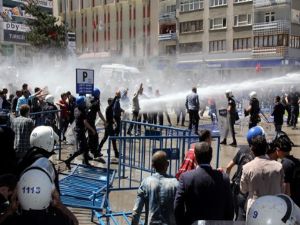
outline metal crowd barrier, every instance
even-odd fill
[[[54,150],[57,151],[58,151],[58,157],[60,161],[61,159],[61,141],[62,143],[61,136],[62,130],[60,126],[60,114],[61,110],[48,110],[50,111],[46,111],[34,112],[29,114],[30,118],[34,120],[36,126],[46,125],[44,115],[47,114],[52,113],[56,113],[57,115],[55,122],[56,129],[53,130],[57,133],[57,134],[59,137],[59,142],[54,146]]]
[[[168,172],[169,175],[175,176],[175,175],[184,159],[185,153],[191,146],[194,143],[199,141],[199,137],[191,134],[191,131],[167,126],[162,126],[145,123],[128,121],[122,121],[122,134],[124,135],[113,137],[109,137],[108,148],[108,157],[107,168],[110,169],[112,145],[111,140],[116,140],[118,144],[118,149],[120,153],[120,156],[118,164],[118,170],[115,185],[111,190],[128,190],[137,189],[144,178],[153,172],[151,161],[153,153],[159,150],[162,150],[166,152],[170,162]],[[216,158],[216,168],[219,165],[220,137],[219,133],[216,129],[216,125],[200,125],[199,129],[211,129],[213,138],[217,140],[217,145]],[[141,129],[141,136],[126,136],[127,126],[132,123],[134,125],[140,125]]]

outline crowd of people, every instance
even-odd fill
[[[128,96],[128,89],[118,90],[113,97],[107,100],[107,105],[104,116],[100,108],[100,89],[95,88],[90,96],[80,94],[76,98],[69,92],[62,93],[59,101],[55,103],[55,98],[44,88],[35,88],[32,95],[27,84],[23,84],[22,89],[7,98],[8,90],[4,88],[0,93],[0,140],[3,145],[3,150],[0,159],[0,224],[18,224],[26,222],[30,224],[78,224],[76,217],[63,205],[59,198],[59,186],[57,169],[49,159],[53,154],[54,145],[60,140],[66,142],[66,131],[73,122],[77,150],[64,161],[67,168],[71,170],[71,162],[78,156],[83,154],[82,164],[90,166],[89,160],[95,159],[104,164],[102,149],[109,136],[118,136],[121,132],[121,119],[129,119],[128,112],[125,108],[132,107],[132,121],[164,125],[164,114],[172,126],[170,117],[165,107],[161,106],[150,112],[141,111],[139,99],[161,96],[158,89],[154,94],[149,86],[146,95],[142,84],[138,87],[131,100]],[[267,143],[264,130],[258,126],[260,119],[260,103],[256,92],[250,92],[250,104],[244,111],[245,116],[250,116],[247,139],[249,146],[242,147],[224,171],[212,168],[210,164],[212,159],[211,134],[208,130],[198,131],[199,124],[200,104],[197,88],[192,88],[192,92],[186,97],[185,108],[181,105],[176,108],[177,124],[184,125],[185,113],[189,114],[189,129],[199,136],[199,141],[186,153],[186,157],[175,178],[167,175],[168,161],[166,153],[158,150],[152,157],[152,165],[156,173],[142,181],[133,210],[132,224],[138,224],[144,205],[146,210],[146,224],[173,224],[182,225],[191,224],[198,220],[245,220],[247,213],[252,212],[255,200],[262,196],[269,195],[285,194],[291,198],[296,205],[300,207],[300,161],[290,154],[293,143],[282,129],[285,110],[289,115],[287,125],[295,129],[299,113],[299,93],[292,88],[290,93],[284,97],[285,104],[281,102],[280,96],[276,96],[273,111],[276,136],[271,143]],[[236,101],[231,90],[227,90],[225,94],[228,101],[228,106],[225,114],[228,124],[222,144],[227,144],[227,134],[231,131],[233,142],[229,145],[237,147],[234,125],[238,117]],[[96,127],[97,114],[106,126],[104,136],[100,143]],[[141,124],[131,123],[125,134],[130,135],[141,135]],[[115,159],[120,157],[116,140],[112,140]],[[210,99],[210,111],[213,115],[217,112],[214,100]],[[230,183],[229,175],[231,170],[236,164],[238,168]],[[282,159],[281,163],[276,160]]]
[[[152,165],[156,173],[142,181],[137,193],[137,198],[133,210],[132,224],[138,224],[144,205],[146,211],[145,224],[165,224],[190,225],[199,220],[246,221],[247,225],[266,224],[286,224],[279,220],[272,220],[272,212],[283,216],[288,215],[286,219],[296,225],[300,220],[300,188],[300,181],[299,177],[300,161],[290,153],[294,144],[284,132],[278,132],[271,142],[267,142],[263,128],[259,126],[254,126],[247,132],[247,140],[249,145],[241,146],[234,158],[228,164],[225,171],[221,169],[214,169],[210,165],[213,153],[210,130],[202,130],[200,134],[200,142],[195,144],[186,154],[185,160],[175,178],[168,176],[167,171],[169,165],[166,153],[162,151],[156,152],[152,158]],[[270,196],[268,202],[260,201],[254,205],[256,200],[264,196]],[[229,175],[234,165],[238,167],[230,182]],[[278,198],[283,198],[285,203],[275,207]],[[254,220],[259,215],[259,220]],[[281,162],[276,161],[281,158]]]

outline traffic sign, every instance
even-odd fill
[[[76,93],[81,94],[92,94],[94,87],[94,70],[88,69],[76,69]]]

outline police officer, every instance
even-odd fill
[[[47,95],[45,98],[45,102],[46,102],[44,106],[43,107],[43,111],[45,111],[46,112],[44,116],[45,118],[45,123],[44,125],[52,127],[56,133],[59,133],[59,131],[56,125],[57,112],[54,112],[58,110],[59,109],[55,106],[54,101],[54,96],[50,95]]]
[[[295,89],[293,85],[291,88],[291,91],[287,97],[288,103],[290,104],[291,108],[291,123],[292,129],[296,129],[296,125],[298,120],[299,112],[299,97],[300,95]]]
[[[250,100],[250,102],[248,107],[244,112],[245,116],[248,116],[250,113],[249,125],[249,129],[251,129],[253,127],[257,126],[257,125],[260,121],[259,113],[260,111],[259,102],[257,98],[257,95],[255,91],[253,91],[249,94]]]
[[[114,120],[114,112],[113,108],[115,103],[118,98],[119,100],[119,92],[117,92],[115,97],[114,99],[110,98],[108,98],[108,105],[105,112],[107,121],[105,129],[105,132],[104,136],[99,145],[99,150],[100,152],[104,144],[109,136],[116,136],[114,125],[115,121]],[[117,149],[117,147],[116,140],[114,139],[112,140],[112,144],[114,151],[115,157],[118,158],[119,158],[119,153]]]
[[[64,162],[69,170],[71,169],[71,165],[70,164],[72,160],[78,156],[78,155],[83,154],[83,163],[87,165],[91,165],[89,163],[89,157],[88,153],[89,151],[87,141],[85,134],[86,129],[88,129],[93,135],[97,134],[96,130],[90,125],[87,119],[85,97],[83,96],[78,96],[76,99],[76,105],[77,105],[74,111],[75,122],[75,126],[74,131],[75,131],[78,148],[78,151],[77,151]]]
[[[100,89],[96,88],[93,91],[92,96],[93,98],[91,99],[90,104],[88,108],[87,119],[88,122],[95,131],[96,129],[95,123],[96,121],[96,117],[98,113],[98,115],[104,123],[105,125],[106,121],[101,111],[100,106]],[[88,144],[90,152],[94,155],[94,158],[100,157],[104,156],[98,150],[98,136],[97,132],[95,135],[91,130],[88,130]]]
[[[116,124],[115,133],[116,136],[119,136],[120,132],[121,124],[121,114],[125,112],[121,107],[120,100],[121,96],[121,92],[119,91],[118,91],[116,93],[116,98],[115,102],[113,106],[113,112],[114,120]]]
[[[199,112],[200,106],[199,97],[197,93],[197,88],[195,87],[192,88],[192,93],[187,96],[186,99],[186,108],[189,114],[189,130],[193,130],[192,129],[193,124],[195,127],[195,134],[199,135],[198,134],[198,129],[200,117],[199,116]]]
[[[236,112],[237,114],[236,107],[236,103],[233,95],[231,90],[226,90],[225,94],[228,101],[227,111],[227,115],[228,127],[225,132],[224,138],[220,144],[227,144],[227,137],[230,129],[232,136],[233,141],[230,145],[234,147],[238,146],[237,145],[237,142],[236,142],[234,126],[236,119]]]
[[[31,147],[24,157],[23,157],[21,161],[18,162],[17,169],[18,175],[21,175],[24,170],[35,162],[41,158],[50,158],[54,153],[54,146],[55,142],[58,142],[59,138],[57,134],[54,131],[52,127],[48,126],[38,126],[31,132],[30,137],[30,143]],[[59,192],[59,186],[58,173],[53,163],[51,163],[54,171],[56,175],[54,178],[54,182],[57,189]]]
[[[32,165],[25,170],[22,174],[18,183],[17,188],[17,192],[18,200],[20,204],[21,208],[20,212],[11,219],[8,224],[14,225],[15,224],[29,224],[27,225],[40,224],[49,225],[54,224],[77,225],[78,221],[72,212],[66,207],[63,204],[60,200],[59,195],[53,184],[53,177],[50,171],[45,167],[37,165]]]

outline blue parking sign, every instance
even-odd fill
[[[94,70],[88,69],[76,69],[76,93],[81,94],[92,94],[94,87]]]

